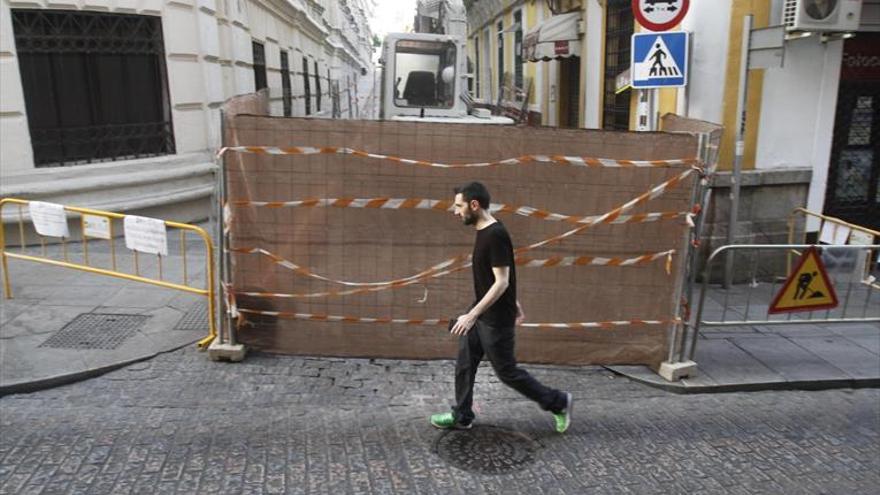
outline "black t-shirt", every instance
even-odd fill
[[[484,297],[495,280],[491,267],[509,267],[509,285],[501,297],[478,318],[488,325],[499,328],[514,326],[517,313],[516,297],[516,275],[512,242],[507,230],[501,222],[497,221],[487,227],[477,231],[472,263],[475,297],[474,306]]]

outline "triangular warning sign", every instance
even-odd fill
[[[834,308],[839,304],[835,291],[822,263],[818,251],[812,246],[800,258],[797,266],[774,299],[769,309],[770,314],[801,311],[809,311]]]
[[[675,77],[682,77],[682,73],[664,40],[662,36],[657,36],[646,53],[644,59],[635,63],[636,74],[635,79],[641,80],[660,79]]]

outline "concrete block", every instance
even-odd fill
[[[0,52],[3,52],[12,54],[16,53],[15,41],[12,26],[12,21],[11,12],[9,7],[5,2],[0,5]]]
[[[18,115],[0,116],[0,135],[4,137],[4,142],[11,143],[0,147],[0,163],[2,163],[2,171],[5,181],[11,175],[25,174],[34,170],[33,152],[30,143],[30,137],[27,119],[23,113]]]
[[[82,3],[82,10],[99,11],[103,11],[108,12],[112,10],[111,0],[84,0]]]
[[[205,92],[205,85],[203,82],[203,76],[202,67],[197,58],[169,58],[167,61],[169,72],[169,81],[171,98],[174,105],[185,105],[200,104],[204,102]]]
[[[692,361],[684,361],[676,363],[663,362],[658,370],[658,374],[666,380],[672,382],[680,380],[678,379],[696,376],[696,363]]]
[[[140,10],[142,14],[161,14],[163,10],[163,4],[162,0],[142,0],[140,6]],[[162,27],[165,33],[169,33],[167,25]]]
[[[216,339],[209,345],[208,352],[209,358],[214,361],[218,361],[227,360],[231,362],[239,362],[244,359],[246,352],[246,346],[239,344],[234,345],[221,343]]]
[[[178,154],[203,150],[207,148],[207,143],[205,131],[205,113],[201,108],[185,107],[173,109],[173,119],[175,130],[175,141]]]
[[[115,5],[114,12],[137,12],[140,2],[139,0],[116,0]]]
[[[175,5],[173,7],[169,6],[163,17],[163,31],[166,33],[175,33],[174,36],[166,36],[165,41],[166,53],[173,54],[198,54],[200,42],[199,26],[196,17],[196,11]]]

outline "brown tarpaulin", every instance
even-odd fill
[[[346,155],[273,156],[230,152],[224,155],[230,201],[290,201],[311,198],[413,198],[451,200],[454,187],[475,179],[488,185],[494,203],[532,207],[568,215],[600,215],[686,170],[684,166],[669,168],[589,168],[549,163],[529,163],[481,168],[440,169]],[[608,132],[543,128],[265,117],[227,113],[225,138],[229,145],[344,147],[407,158],[446,163],[483,162],[529,154],[566,155],[635,160],[690,158],[696,156],[697,138],[685,134]],[[407,277],[441,261],[471,251],[475,232],[448,212],[416,209],[284,208],[233,206],[229,242],[231,248],[261,248],[322,276],[341,281],[374,282]],[[664,260],[630,267],[592,266],[541,268],[517,267],[518,293],[529,322],[583,322],[638,319],[668,320],[675,315],[675,292],[682,275],[681,255],[674,255],[671,275],[667,274]],[[299,354],[399,358],[454,358],[456,342],[442,326],[306,321],[248,315],[237,336],[242,343],[267,351]],[[465,312],[474,298],[469,269],[399,289],[340,297],[282,299],[239,296],[236,301],[241,308],[300,313],[416,319],[449,318]],[[517,356],[524,362],[587,364],[657,364],[665,358],[669,326],[631,326],[608,329],[518,329]],[[672,249],[682,250],[688,226],[682,218],[649,223],[599,225],[559,242],[525,254],[539,260],[553,256],[591,256],[625,258]],[[304,276],[278,265],[265,255],[232,253],[231,283],[234,290],[280,293],[311,293],[346,288]],[[571,224],[499,212],[518,248],[574,229]],[[631,213],[689,211],[695,173],[660,197],[634,209]]]

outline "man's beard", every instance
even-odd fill
[[[477,215],[476,215],[472,212],[470,210],[466,210],[463,217],[463,224],[468,226],[473,225],[477,222]]]

